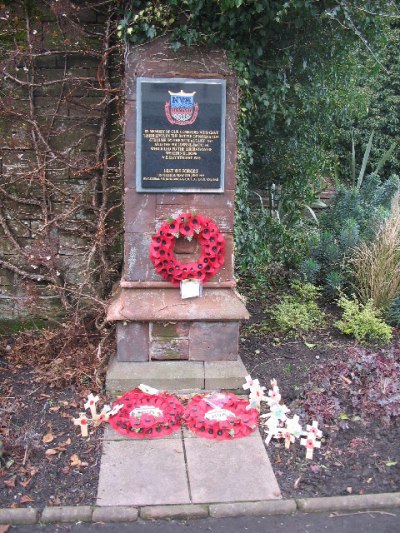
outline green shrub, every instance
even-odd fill
[[[398,294],[392,301],[389,306],[386,315],[388,323],[392,325],[392,326],[399,327],[400,325],[400,294]]]
[[[389,342],[392,338],[392,331],[391,327],[387,325],[381,317],[379,312],[373,305],[372,300],[362,305],[354,295],[352,300],[342,294],[338,302],[339,307],[343,310],[342,320],[335,322],[336,327],[343,333],[354,336],[358,342],[373,341],[383,344]]]
[[[384,310],[388,309],[390,303],[400,291],[400,215],[399,200],[397,196],[393,204],[392,213],[380,226],[374,239],[368,243],[362,242],[357,246],[349,263],[349,271],[352,275],[354,288],[358,297],[363,304],[371,299],[375,308]]]
[[[279,329],[284,332],[289,332],[297,334],[309,331],[321,325],[324,319],[324,314],[319,308],[316,300],[320,292],[318,288],[309,283],[294,282],[291,286],[295,294],[283,296],[280,302],[276,304],[271,310],[271,314]]]

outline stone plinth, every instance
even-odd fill
[[[208,362],[186,361],[161,361],[139,362],[122,362],[114,358],[109,365],[106,381],[106,389],[109,396],[117,397],[137,387],[142,383],[149,384],[160,390],[175,391],[196,391],[227,390],[237,393],[243,393],[242,385],[248,372],[240,358],[236,361],[218,361]]]

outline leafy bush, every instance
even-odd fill
[[[343,185],[339,186],[330,206],[321,216],[319,230],[311,234],[309,238],[309,256],[301,264],[299,270],[308,280],[322,284],[326,289],[328,295],[335,296],[338,289],[343,290],[350,286],[352,280],[348,265],[355,252],[362,243],[369,243],[374,240],[377,232],[386,218],[390,216],[392,199],[399,189],[400,180],[397,176],[393,176],[383,184],[377,175],[373,174],[364,179],[363,185],[350,187]]]
[[[388,424],[392,418],[400,416],[400,381],[398,377],[400,373],[400,354],[399,345],[388,349],[383,348],[378,351],[372,351],[356,347],[349,348],[346,352],[344,358],[341,354],[338,358],[324,363],[313,369],[311,383],[318,383],[318,388],[309,387],[301,404],[307,414],[323,422],[328,423],[336,421],[339,415],[344,409],[344,404],[351,405],[353,412],[347,414],[360,415],[364,418],[375,418],[376,421]]]
[[[358,342],[373,341],[381,343],[388,343],[392,338],[392,330],[384,321],[380,316],[380,312],[374,307],[372,301],[369,301],[364,304],[360,303],[354,295],[352,300],[342,295],[339,300],[338,305],[344,310],[342,320],[334,322],[337,328],[343,333],[353,335]]]
[[[376,308],[385,310],[400,291],[400,214],[398,205],[396,201],[391,216],[383,222],[378,230],[374,239],[370,243],[362,242],[356,247],[349,265],[353,278],[353,284],[362,303],[371,300]]]
[[[398,294],[392,301],[389,306],[387,311],[386,316],[388,323],[396,327],[400,327],[400,294]]]
[[[283,296],[280,302],[276,304],[271,310],[271,314],[279,329],[284,332],[300,333],[309,331],[319,326],[323,323],[324,313],[320,310],[316,301],[319,294],[319,289],[311,284],[307,283],[294,282],[291,286],[295,294]]]

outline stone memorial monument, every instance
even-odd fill
[[[188,48],[172,51],[166,38],[129,49],[126,61],[125,153],[125,187],[124,268],[119,290],[114,296],[108,311],[108,321],[117,321],[117,357],[111,362],[107,377],[107,390],[113,393],[124,392],[143,382],[163,390],[240,388],[246,371],[238,356],[239,325],[249,314],[235,289],[233,243],[235,173],[237,146],[237,115],[238,93],[235,75],[228,65],[224,52],[218,49]],[[188,219],[193,230],[189,239],[181,238]],[[196,297],[182,297],[199,290],[203,293]],[[185,283],[181,293],[179,282],[185,279],[193,280]],[[172,228],[166,236],[161,228]],[[179,235],[179,224],[184,225]]]

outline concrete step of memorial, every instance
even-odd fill
[[[121,362],[114,358],[108,368],[106,380],[106,391],[111,396],[118,396],[135,388],[142,383],[166,391],[193,391],[200,392],[212,390],[223,390],[243,393],[242,386],[248,373],[240,358],[236,361],[218,361],[206,362],[184,361]]]

